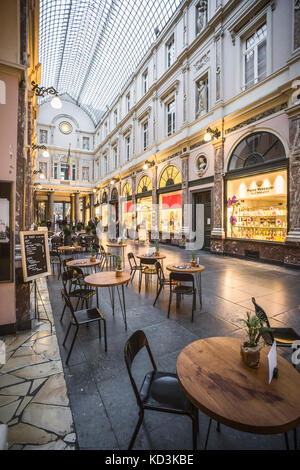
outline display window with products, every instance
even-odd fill
[[[159,195],[159,228],[160,232],[164,232],[177,233],[181,232],[182,228],[182,196],[181,191],[177,191]]]
[[[143,197],[138,199],[137,204],[137,225],[139,230],[146,230],[148,233],[151,229],[152,221],[152,197],[150,196],[148,197]]]
[[[102,197],[101,212],[101,219],[102,227],[105,228],[108,226],[108,205],[107,194],[108,193],[104,192]]]
[[[277,242],[285,242],[287,231],[287,169],[280,170],[247,176],[230,180],[227,181],[227,237],[232,238],[252,240],[259,240]]]

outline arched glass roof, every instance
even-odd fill
[[[160,33],[180,4],[182,0],[40,0],[40,26],[39,59],[42,65],[42,78],[41,85],[45,87],[54,86],[60,95],[66,93],[78,103],[91,117],[96,125],[107,107],[115,98],[155,41],[157,30]]]

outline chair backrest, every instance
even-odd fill
[[[154,258],[140,258],[140,260],[141,264],[150,265],[155,265],[156,263],[156,259]]]
[[[136,260],[134,254],[131,252],[130,251],[127,255],[129,263],[131,269],[135,266],[137,266]]]
[[[62,272],[62,280],[63,286],[66,291],[70,293],[70,290],[72,285],[70,281],[75,279],[77,282],[79,287],[82,287],[82,283],[84,278],[83,272],[80,268],[76,267],[67,267],[69,268]],[[68,289],[68,286],[69,282],[70,284]]]
[[[69,258],[67,258],[63,259],[63,267],[66,271],[67,268],[69,268],[66,263],[70,261],[72,261],[75,259],[71,257]]]
[[[194,277],[192,274],[188,273],[175,272],[171,272],[170,275],[170,280],[173,281],[185,282],[192,283],[192,284],[194,288]]]
[[[140,396],[138,388],[132,374],[131,369],[134,359],[141,349],[146,348],[154,370],[157,370],[157,367],[151,352],[148,341],[145,334],[142,330],[136,330],[132,335],[126,342],[124,349],[124,357],[126,365],[132,386],[139,406],[142,406],[142,402]]]
[[[159,282],[164,282],[165,280],[164,272],[163,272],[161,264],[159,261],[156,261],[155,265],[158,278]]]
[[[68,307],[76,325],[78,326],[78,322],[76,317],[74,309],[69,297],[65,288],[64,287],[61,291],[61,293],[67,306]]]

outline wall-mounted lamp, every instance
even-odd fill
[[[41,190],[42,189],[42,185],[40,184],[35,183],[34,186],[34,190],[36,191],[37,190]]]
[[[149,168],[153,167],[155,164],[155,162],[153,161],[146,160],[143,166],[143,169],[146,170]]]
[[[45,177],[45,176],[42,170],[40,169],[38,170],[34,170],[33,173],[35,175],[39,174],[41,179],[44,179]]]
[[[209,127],[208,127],[204,136],[204,140],[207,142],[211,141],[212,138],[214,138],[218,139],[220,137],[221,133],[218,129],[212,129]]]
[[[46,93],[47,94],[54,95],[50,102],[51,106],[55,109],[59,109],[63,106],[57,92],[54,88],[55,87],[50,87],[46,88],[38,85],[33,81],[31,83],[32,87],[32,91],[38,96],[44,97]]]
[[[44,145],[32,144],[32,150],[44,150],[42,154],[45,158],[49,157],[49,152],[47,151],[47,147]]]
[[[111,186],[112,185],[120,181],[120,178],[112,178],[112,180],[110,182]]]

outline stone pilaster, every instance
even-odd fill
[[[74,209],[75,223],[78,223],[79,221],[79,194],[77,191],[75,194],[75,205]]]
[[[158,168],[156,164],[152,169],[152,205],[153,203],[152,210],[152,225],[151,230],[159,232],[159,225],[158,210],[158,206],[157,185],[157,170]]]
[[[51,227],[54,231],[55,227],[54,210],[54,191],[52,191],[48,193],[48,201],[49,219],[51,222]]]
[[[288,242],[293,242],[300,243],[300,165],[300,102],[288,108],[286,111],[289,121],[289,147],[290,151],[289,160],[289,210],[288,214],[289,218],[289,229],[286,240]]]
[[[189,159],[190,153],[186,152],[181,155],[182,173],[182,228],[183,228],[187,225],[189,221],[185,220],[188,216],[187,205],[189,202],[188,179],[189,181]],[[183,231],[182,236],[182,240],[181,244],[184,245],[186,242],[186,235]]]
[[[94,213],[94,209],[95,197],[94,192],[90,194],[90,219],[93,220],[94,220],[95,215]]]
[[[225,236],[224,225],[224,190],[223,167],[223,142],[224,141],[220,140],[213,144],[215,152],[214,165],[214,173],[215,171],[214,179],[213,202],[212,210],[213,220],[213,228],[211,234],[211,252],[224,252],[224,240]]]

